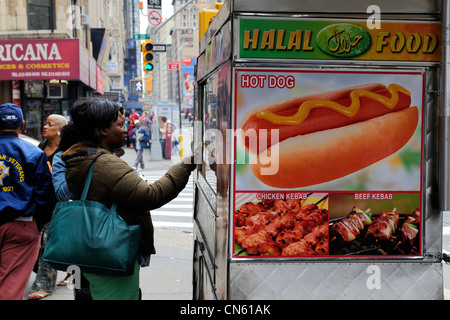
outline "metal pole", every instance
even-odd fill
[[[450,101],[449,97],[450,93],[450,5],[448,0],[442,0],[442,72],[442,80],[440,96],[441,100],[440,125],[440,132],[441,136],[439,148],[440,194],[440,211],[450,211],[450,199],[449,195],[450,189],[449,153],[450,134]]]
[[[180,145],[180,156],[182,159],[183,155],[183,146],[182,127],[182,119],[181,112],[182,108],[181,103],[181,93],[182,95],[181,88],[181,84],[180,86],[181,78],[180,69],[178,69],[177,72],[178,79],[178,83],[179,109],[179,115],[180,137],[179,141]]]

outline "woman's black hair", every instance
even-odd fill
[[[68,123],[68,124],[61,129],[61,137],[60,142],[58,148],[59,151],[64,151],[68,150],[71,146],[79,142],[79,137],[75,134],[73,121]]]
[[[118,112],[124,113],[123,107],[104,98],[83,98],[75,102],[74,106],[71,110],[72,126],[68,128],[74,136],[69,143],[84,141],[89,141],[95,144],[100,144],[101,139],[102,137],[99,130],[102,129],[109,128],[113,122],[117,120],[118,116]]]

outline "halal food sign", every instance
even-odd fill
[[[245,58],[295,59],[349,59],[372,60],[401,61],[440,61],[440,40],[441,28],[439,23],[421,23],[383,22],[381,27],[377,29],[368,29],[365,20],[334,21],[286,19],[282,20],[270,19],[247,18],[240,20],[240,57]]]

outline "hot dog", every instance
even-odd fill
[[[278,157],[271,157],[278,162],[278,171],[274,174],[264,175],[261,169],[268,166],[258,160],[256,164],[251,164],[252,170],[256,177],[267,185],[283,188],[291,188],[309,186],[333,180],[362,169],[389,156],[397,151],[407,143],[416,129],[419,115],[417,107],[409,107],[411,103],[410,93],[404,88],[396,84],[392,84],[387,88],[381,84],[369,84],[303,97],[286,100],[270,105],[263,105],[248,113],[241,123],[243,134],[241,140],[247,151],[257,154],[263,152],[265,143],[258,142],[260,129],[279,130]],[[267,152],[271,152],[273,142],[268,133]]]
[[[298,112],[303,103],[310,101],[322,101],[327,100],[335,102],[344,106],[349,106],[351,102],[350,94],[358,90],[363,90],[387,97],[390,97],[390,92],[383,84],[377,83],[350,87],[332,91],[311,95],[298,97],[284,100],[274,103],[262,105],[253,110],[249,111],[243,118],[241,122],[241,127],[245,134],[243,142],[247,151],[256,154],[265,149],[260,146],[259,139],[259,134],[261,129],[267,129],[267,145],[264,140],[263,146],[271,147],[270,134],[270,130],[275,129],[279,130],[279,142],[295,136],[339,127],[373,118],[391,112],[405,108],[410,106],[411,101],[410,94],[406,90],[398,92],[399,98],[397,103],[391,110],[383,104],[364,96],[360,98],[361,103],[357,115],[350,117],[327,108],[318,108],[312,109],[304,121],[298,125],[274,123],[263,118],[259,117],[260,113],[272,113],[278,116],[288,117],[293,115]]]

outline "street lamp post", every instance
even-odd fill
[[[182,159],[183,155],[183,145],[182,126],[182,119],[181,112],[182,108],[181,95],[182,94],[181,89],[181,84],[180,86],[181,80],[180,69],[179,67],[177,71],[178,79],[178,84],[179,108],[179,121],[180,133],[179,137],[180,151],[180,156]]]

